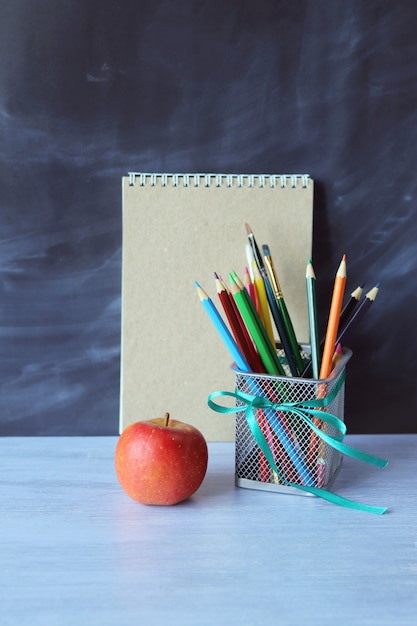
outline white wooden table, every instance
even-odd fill
[[[172,507],[147,507],[131,501],[119,487],[112,464],[116,437],[54,438],[0,438],[0,622],[2,626],[15,625],[47,626],[202,625],[359,625],[415,625],[417,621],[417,435],[348,436],[345,442],[389,460],[389,466],[382,470],[346,458],[332,489],[344,496],[367,503],[390,507],[383,517],[344,509],[316,498],[240,489],[234,486],[234,445],[230,443],[209,444],[209,470],[201,488],[188,502]]]

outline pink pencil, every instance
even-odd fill
[[[258,295],[257,294],[256,288],[251,278],[248,267],[246,266],[245,265],[244,272],[244,280],[243,280],[245,287],[249,294],[254,304],[257,311],[259,311]]]

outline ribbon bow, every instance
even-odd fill
[[[211,393],[208,398],[208,405],[214,411],[225,414],[244,412],[248,426],[255,440],[271,467],[286,485],[302,490],[325,499],[341,506],[376,514],[382,514],[386,511],[386,507],[379,507],[358,503],[333,493],[320,487],[311,486],[314,482],[314,478],[303,456],[295,446],[282,424],[278,414],[290,413],[296,416],[322,439],[325,443],[343,454],[366,463],[382,468],[387,465],[388,461],[346,445],[343,440],[347,430],[344,422],[334,415],[322,410],[335,399],[344,382],[345,376],[343,372],[330,394],[325,397],[312,400],[288,402],[273,402],[262,396],[249,394],[236,390],[235,392],[219,391]],[[270,447],[256,419],[256,414],[259,409],[263,410],[272,428],[275,432],[298,472],[301,484],[289,481],[282,477],[276,464]],[[341,434],[333,436],[317,427],[313,420],[314,416],[337,430]],[[213,401],[217,397],[233,397],[239,404],[233,407],[225,407]]]

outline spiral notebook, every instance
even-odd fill
[[[307,175],[155,174],[134,173],[123,177],[122,336],[121,371],[120,432],[132,422],[170,414],[172,418],[194,424],[209,441],[234,440],[234,416],[219,415],[207,407],[207,395],[214,391],[235,389],[230,356],[199,301],[193,281],[198,281],[221,311],[215,288],[214,271],[225,277],[233,270],[242,275],[247,262],[245,221],[250,225],[259,244],[269,244],[286,302],[299,342],[308,342],[308,324],[305,282],[306,263],[311,254],[313,213],[313,180]]]

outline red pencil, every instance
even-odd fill
[[[271,469],[268,461],[263,453],[259,448],[259,480],[262,482],[270,482],[271,473]],[[257,410],[258,419],[258,423],[261,430],[268,444],[272,452],[273,450],[272,441],[270,436],[271,430],[268,422],[263,411]]]
[[[235,306],[234,300],[223,281],[216,275],[215,282],[218,295],[219,298],[238,346],[245,357],[252,371],[256,373],[264,373],[265,369],[261,360],[255,348],[248,332],[239,312]]]

